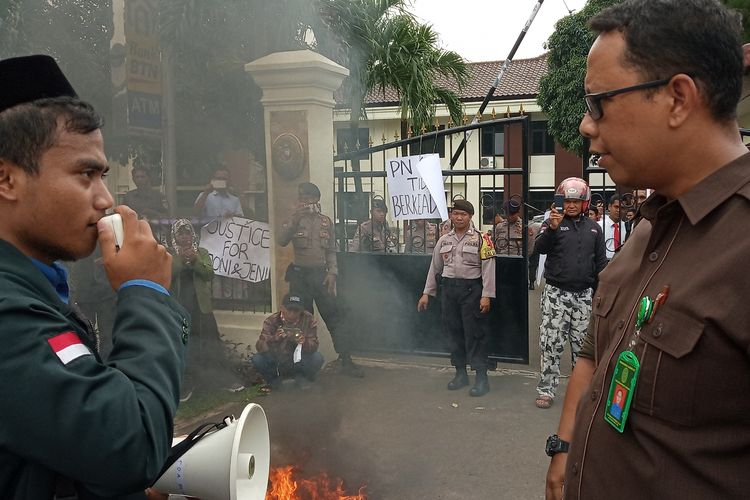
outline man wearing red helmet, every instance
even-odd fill
[[[570,342],[573,366],[587,328],[591,311],[591,295],[599,273],[607,263],[603,232],[600,226],[586,216],[590,195],[589,187],[583,179],[572,177],[562,181],[555,193],[565,197],[562,214],[553,206],[549,219],[544,222],[535,241],[535,251],[547,255],[544,273],[546,283],[541,298],[542,320],[540,327],[541,368],[536,405],[540,408],[550,408],[559,382],[560,370],[559,363],[566,342]]]

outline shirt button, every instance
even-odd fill
[[[598,391],[594,390],[591,394],[591,400],[594,401],[597,399],[598,395]]]
[[[626,322],[622,319],[620,319],[617,323],[617,327],[618,329],[622,329],[625,323]]]
[[[658,252],[654,251],[648,256],[649,261],[653,262],[657,261],[659,256]]]
[[[657,327],[653,332],[653,337],[657,338],[661,336],[662,332],[662,323],[659,323]]]
[[[571,468],[571,472],[572,470],[573,475],[577,475],[578,471],[578,464],[576,463],[575,462]]]
[[[599,306],[601,304],[601,300],[602,300],[601,296],[597,296],[596,301],[597,306]]]

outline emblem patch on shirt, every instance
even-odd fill
[[[52,349],[64,365],[66,365],[77,358],[88,355],[92,355],[91,351],[83,344],[77,334],[73,332],[65,332],[47,339],[47,341]]]
[[[490,236],[486,234],[482,236],[482,243],[480,251],[480,259],[485,260],[495,256],[496,255],[494,247],[492,240]]]

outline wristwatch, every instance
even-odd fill
[[[545,448],[545,453],[550,457],[552,457],[558,453],[567,453],[569,448],[569,443],[561,439],[555,434],[548,437]]]

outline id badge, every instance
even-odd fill
[[[624,351],[619,356],[614,371],[607,400],[604,419],[621,434],[624,430],[635,389],[640,366],[637,356],[631,351]]]

